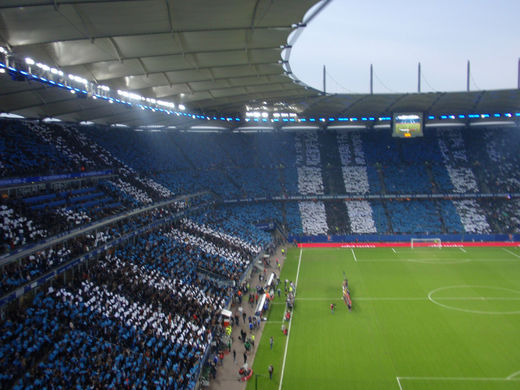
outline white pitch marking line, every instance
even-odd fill
[[[281,372],[280,382],[279,386],[279,390],[283,389],[282,388],[284,374],[284,370],[285,366],[289,340],[291,333],[290,333],[292,322],[293,316],[294,318],[294,313],[292,314],[289,321],[288,331],[285,348],[282,367]],[[297,288],[298,282],[300,269],[302,254],[302,249],[300,249],[299,261],[298,264],[296,277],[295,282],[295,289],[297,292]]]
[[[351,249],[355,262],[357,262],[357,259],[353,248],[351,248]]]
[[[366,301],[426,301],[429,299],[426,297],[355,297],[354,296],[355,300]],[[296,300],[301,301],[325,301],[344,300],[341,298],[335,297],[333,298],[295,298]]]
[[[403,390],[402,386],[400,382],[400,377],[396,377],[399,387],[400,390]]]
[[[467,253],[467,252],[464,248],[460,247],[459,248],[462,252]]]
[[[519,381],[520,378],[516,379],[511,378],[491,377],[399,377],[400,380],[405,380],[428,381]]]
[[[513,378],[518,375],[520,374],[520,371],[518,371],[505,378],[508,380],[514,380]]]
[[[499,300],[508,301],[520,301],[520,296],[514,297],[484,297],[480,296],[476,297],[439,297],[434,299],[441,301],[445,300],[462,301],[472,301],[487,300],[494,301],[492,300],[501,301]],[[428,297],[355,297],[355,301],[425,301],[429,300]],[[335,297],[331,298],[307,297],[308,298],[303,297],[301,298],[295,298],[295,300],[300,301],[327,301],[342,300],[342,298]]]
[[[502,248],[504,251],[518,258],[520,258],[520,256],[504,248]]]
[[[396,255],[397,253],[393,247],[392,250]]]

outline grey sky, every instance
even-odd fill
[[[461,91],[466,89],[466,61],[471,60],[471,90],[517,88],[518,58],[520,54],[520,0],[367,0],[363,1],[333,0],[302,32],[291,52],[290,63],[293,73],[302,81],[315,88],[322,89],[322,68],[325,63],[327,70],[327,92],[348,93],[369,93],[369,65],[374,64],[374,93],[417,92],[417,63],[421,61],[422,73],[422,91]]]

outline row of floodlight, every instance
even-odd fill
[[[274,118],[287,118],[291,117],[296,118],[297,114],[293,112],[288,113],[286,112],[273,112],[271,115],[269,112],[265,111],[247,111],[245,114],[246,118],[268,118],[271,116]]]
[[[3,55],[3,61],[0,65],[0,73],[5,73],[6,69],[11,72],[20,74],[23,76],[51,85],[68,89],[73,93],[83,93],[88,95],[95,99],[106,97],[109,103],[129,103],[121,99],[117,99],[109,95],[110,87],[100,84],[93,83],[82,77],[72,74],[65,75],[64,72],[58,69],[36,61],[28,56],[24,60],[24,66],[15,66],[20,63],[16,59],[13,61],[14,56],[5,48],[0,46],[0,55]],[[162,107],[173,110],[177,106],[172,102],[143,96],[130,92],[121,90],[117,90],[117,95],[121,96],[128,99],[143,102],[138,107],[154,111]],[[178,109],[182,111],[187,110],[183,104],[179,104]]]
[[[95,99],[102,99],[111,104],[116,103],[171,115],[182,116],[197,120],[235,122],[312,123],[357,122],[371,122],[375,123],[388,122],[392,120],[392,116],[333,117],[300,117],[295,113],[280,112],[250,111],[246,112],[245,118],[216,115],[210,116],[184,112],[187,108],[181,104],[176,107],[183,112],[175,111],[175,104],[167,101],[142,96],[132,92],[117,89],[117,95],[124,99],[115,98],[109,95],[110,89],[107,85],[94,84],[77,75],[68,74],[66,80],[64,73],[60,70],[35,61],[30,57],[25,58],[25,63],[28,67],[27,71],[22,69],[18,69],[8,62],[9,51],[0,46],[0,53],[4,58],[4,62],[0,62],[0,73],[10,72],[14,74],[19,74],[28,79],[35,80],[49,85],[66,89],[73,94],[78,94]],[[454,121],[477,119],[520,117],[520,113],[507,112],[503,113],[458,114],[430,115],[424,116],[429,120],[456,120]],[[33,72],[33,67],[40,71]],[[42,71],[46,76],[42,75]]]

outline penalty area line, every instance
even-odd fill
[[[460,381],[465,382],[463,381],[471,382],[480,381],[485,382],[498,381],[496,382],[505,381],[518,381],[520,380],[513,377],[509,377],[505,378],[501,377],[397,377],[399,383],[404,380],[417,381],[444,381],[448,382],[455,381]]]
[[[357,261],[357,259],[353,248],[351,248],[352,254],[355,261],[356,263]]]
[[[518,371],[505,378],[508,380],[514,380],[512,379],[516,377],[516,376],[520,375],[520,371]]]
[[[518,258],[520,258],[520,256],[514,253],[507,249],[503,248],[502,248],[504,251]]]

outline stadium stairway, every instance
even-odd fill
[[[341,169],[341,161],[337,145],[335,133],[331,134],[322,134],[320,133],[318,138],[319,142],[322,172],[322,176],[324,188],[324,193],[332,195],[339,194],[345,194],[346,192]]]
[[[439,189],[434,177],[431,167],[431,166],[429,163],[425,162],[424,167],[425,165],[425,170],[427,174],[428,179],[430,182],[432,186],[432,193],[439,193]]]
[[[345,202],[341,201],[324,201],[325,208],[327,220],[327,225],[329,229],[329,233],[338,235],[341,234],[351,234],[350,221],[347,208]]]
[[[240,330],[244,330],[249,338],[252,333],[255,334],[255,344],[247,354],[247,363],[249,368],[253,367],[255,356],[260,344],[269,345],[269,338],[262,339],[262,335],[266,322],[262,321],[259,329],[253,330],[253,333],[250,332],[248,327],[240,317],[239,326],[233,326],[231,352],[225,351],[223,361],[218,363],[216,377],[215,379],[211,378],[209,386],[205,387],[210,390],[245,390],[247,386],[247,382],[240,381],[238,371],[243,365],[243,354],[245,351],[244,344],[239,338],[240,334]],[[280,246],[270,257],[270,268],[267,268],[267,274],[274,271],[279,277],[279,271],[276,270],[276,259],[278,258],[282,268],[286,257],[282,255]],[[247,318],[255,313],[254,312],[256,305],[252,307],[247,303],[248,294],[245,292],[242,306]],[[250,279],[251,291],[254,291],[254,286],[258,282],[257,273],[253,273]],[[274,342],[283,345],[286,340],[280,330],[280,337],[275,337]],[[233,314],[238,313],[239,304],[231,304],[230,309]],[[267,377],[267,366],[264,371],[254,371],[254,374],[260,374],[261,377]],[[282,304],[285,297],[283,292],[281,298],[275,297],[273,302]],[[275,376],[279,375],[282,368],[278,366],[275,369]],[[232,350],[236,350],[236,359],[234,362]],[[278,318],[268,320],[276,322]],[[210,355],[209,361],[213,355]],[[249,380],[254,380],[254,377]]]
[[[322,177],[324,189],[324,193],[333,195],[346,193],[341,166],[341,160],[337,144],[335,133],[327,134],[323,133],[319,133],[318,138],[319,143],[322,172]],[[350,233],[350,222],[348,218],[348,212],[344,202],[331,201],[324,202],[327,221],[330,233],[335,234],[346,234]]]
[[[386,194],[388,193],[386,187],[384,179],[384,176],[380,165],[377,164],[376,167],[380,183],[382,194]]]

